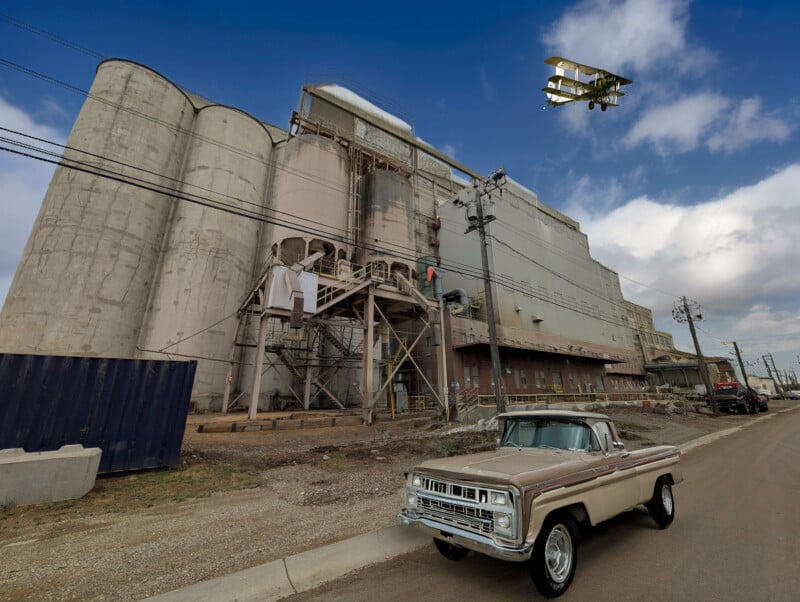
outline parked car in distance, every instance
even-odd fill
[[[406,475],[405,506],[400,513],[401,522],[431,536],[438,551],[448,560],[459,561],[472,550],[502,560],[526,564],[535,587],[544,597],[553,598],[563,594],[572,583],[577,563],[577,542],[581,528],[593,526],[642,504],[660,529],[669,526],[676,512],[671,487],[683,480],[678,447],[662,445],[627,451],[609,417],[597,413],[552,410],[500,413],[502,435],[497,450],[422,462]]]
[[[714,383],[714,395],[719,411],[725,413],[735,413],[744,414],[751,413],[753,410],[748,403],[747,394],[747,389],[742,385],[736,381],[726,381]]]
[[[794,390],[789,390],[784,393],[784,398],[789,399],[797,400],[800,399],[800,391]]]

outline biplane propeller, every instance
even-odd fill
[[[559,57],[550,57],[543,62],[554,67],[556,73],[548,79],[548,85],[541,90],[547,94],[547,103],[543,108],[550,106],[557,106],[576,101],[588,101],[588,109],[593,109],[598,103],[602,111],[606,111],[609,106],[618,106],[618,98],[625,95],[619,89],[633,81],[604,70],[582,64]]]

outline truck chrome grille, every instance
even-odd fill
[[[491,534],[493,530],[493,513],[482,509],[462,505],[456,502],[448,502],[426,497],[421,494],[418,497],[418,512],[425,514],[440,521],[468,530],[486,534]]]
[[[490,508],[490,492],[502,490],[461,483],[425,476],[417,492],[417,506],[416,511],[420,514],[440,522],[477,533],[491,535],[494,530],[494,513]],[[510,500],[510,493],[505,491]]]

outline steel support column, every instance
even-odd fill
[[[369,286],[365,305],[364,317],[365,325],[364,333],[363,376],[362,403],[364,420],[365,424],[371,425],[373,417],[372,396],[374,365],[373,367],[374,355],[374,313],[375,307],[374,286]]]

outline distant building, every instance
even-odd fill
[[[766,391],[771,395],[777,394],[777,388],[774,381],[771,377],[748,374],[748,382],[751,387],[758,391]]]

